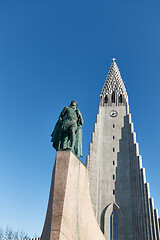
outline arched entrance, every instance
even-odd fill
[[[106,239],[113,240],[124,240],[124,231],[123,216],[119,206],[115,203],[111,203],[105,207],[101,215],[101,229],[104,234],[106,238]]]

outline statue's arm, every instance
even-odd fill
[[[59,117],[59,120],[62,120],[63,116],[65,116],[67,108],[65,107],[62,111]]]
[[[83,125],[84,121],[82,117],[82,115],[79,109],[77,109],[78,120],[78,124],[81,125]]]

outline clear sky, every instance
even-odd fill
[[[69,105],[71,100],[77,100],[84,119],[83,136],[83,148],[84,156],[82,160],[85,162],[98,109],[99,96],[113,57],[115,57],[129,96],[130,109],[136,132],[144,167],[146,168],[147,180],[150,184],[151,195],[155,201],[155,207],[160,210],[160,193],[159,189],[160,175],[160,158],[159,154],[160,144],[160,129],[159,125],[160,113],[160,99],[159,95],[160,83],[159,69],[160,61],[160,1],[136,0],[132,1],[126,0],[22,0],[0,0],[0,226],[10,225],[14,229],[22,229],[32,237],[36,234],[40,236],[44,222],[48,200],[52,170],[56,154],[55,150],[51,147],[50,136],[59,115],[64,106]]]

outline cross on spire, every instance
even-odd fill
[[[116,60],[116,58],[113,58],[112,61],[115,62]]]

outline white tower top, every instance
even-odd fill
[[[118,67],[115,61],[117,60],[114,58],[111,60],[113,61],[111,65],[106,79],[101,92],[100,97],[100,102],[103,103],[108,103],[108,105],[111,105],[111,102],[113,103],[113,101],[109,101],[110,95],[115,94],[115,101],[116,105],[119,105],[119,101],[118,98],[121,98],[120,103],[128,103],[128,97],[126,89],[123,81]],[[108,98],[108,102],[107,100]]]

